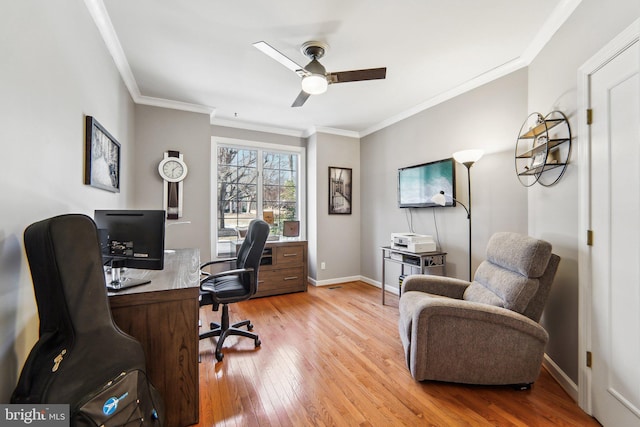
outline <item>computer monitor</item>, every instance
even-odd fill
[[[164,210],[95,210],[94,219],[98,228],[104,264],[111,267],[111,279],[107,286],[110,290],[118,290],[149,283],[150,280],[128,278],[123,276],[121,268],[156,270],[162,270],[164,266],[164,256],[165,222],[166,214]]]

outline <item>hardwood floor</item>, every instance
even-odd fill
[[[214,355],[215,339],[200,341],[200,426],[528,426],[599,426],[597,422],[581,410],[544,369],[530,391],[516,391],[509,387],[486,387],[414,381],[406,367],[397,327],[397,296],[387,294],[389,305],[381,306],[379,289],[362,282],[352,282],[328,287],[309,286],[308,292],[255,299],[230,306],[231,322],[250,318],[263,344],[255,350],[253,340],[231,336],[225,343],[224,360],[217,364]],[[220,316],[205,306],[200,313],[204,326]]]

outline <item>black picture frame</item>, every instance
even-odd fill
[[[329,166],[328,208],[328,212],[330,215],[337,214],[346,214],[348,215],[352,213],[352,168],[346,168]]]
[[[93,187],[117,193],[120,191],[120,175],[121,145],[93,116],[86,116],[85,123],[85,170],[84,183]]]

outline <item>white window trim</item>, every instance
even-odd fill
[[[214,258],[217,253],[217,244],[218,240],[217,229],[218,220],[217,191],[217,156],[218,146],[236,146],[240,148],[255,149],[278,152],[288,152],[295,153],[299,156],[298,173],[298,214],[300,222],[300,239],[306,240],[306,148],[304,147],[247,140],[223,137],[211,137],[211,157],[210,162],[211,166],[210,185],[210,231],[211,253]],[[259,200],[263,198],[260,195]]]

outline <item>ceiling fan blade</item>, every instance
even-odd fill
[[[331,73],[328,74],[328,79],[330,83],[337,83],[369,80],[382,79],[386,79],[386,66],[381,68],[377,68],[357,70],[346,71]]]
[[[292,107],[299,107],[303,105],[310,96],[311,95],[304,91],[301,91],[291,106]]]
[[[253,46],[281,64],[293,71],[301,77],[308,74],[304,68],[277,50],[267,43],[263,41],[258,41],[260,42],[253,43]]]

